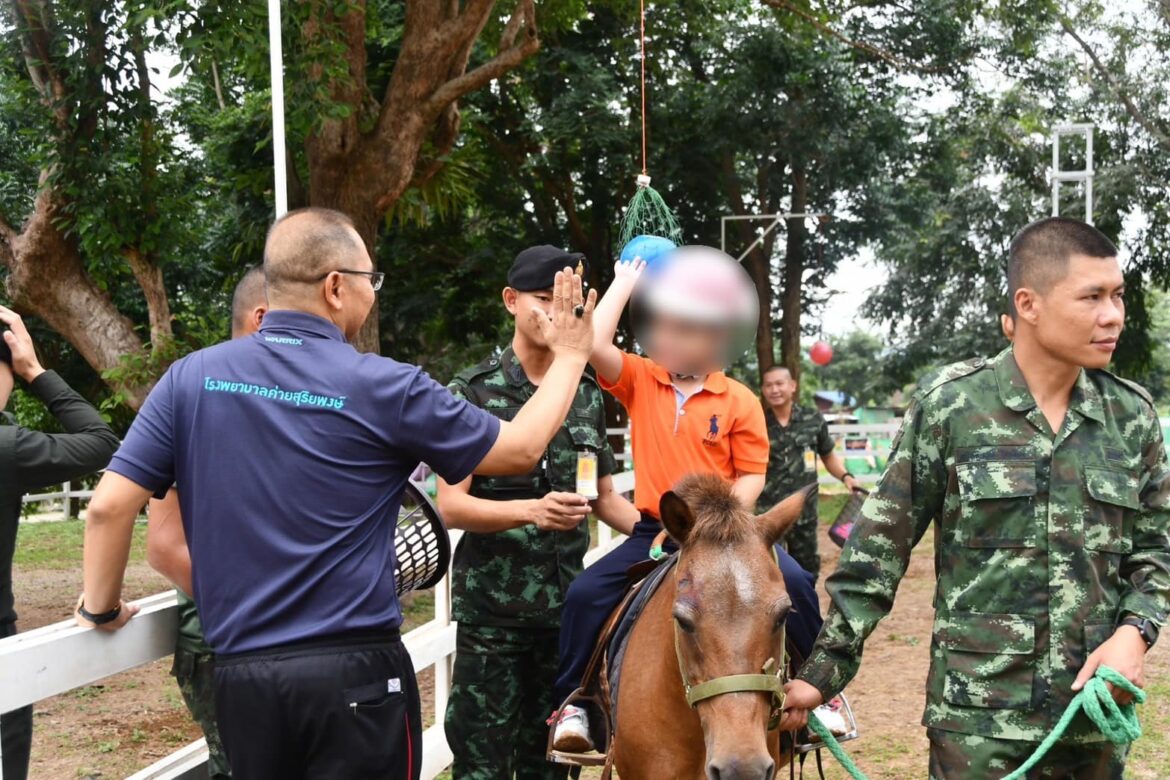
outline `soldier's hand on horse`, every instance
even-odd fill
[[[862,489],[861,485],[855,477],[850,474],[846,474],[843,479],[844,484],[851,493]]]
[[[559,492],[551,492],[535,502],[530,515],[530,521],[541,530],[562,531],[569,531],[577,528],[590,512],[590,505],[587,499],[575,493]]]
[[[38,360],[32,338],[18,313],[4,306],[0,306],[0,322],[8,329],[2,335],[11,353],[12,359],[12,371],[30,383],[45,371]]]
[[[1144,687],[1144,659],[1148,648],[1141,634],[1135,626],[1123,625],[1117,628],[1112,637],[1090,654],[1072,685],[1073,691],[1080,691],[1101,665],[1108,665],[1139,688]],[[1109,684],[1114,698],[1119,704],[1126,704],[1132,701],[1132,695]]]
[[[533,307],[531,314],[550,348],[557,357],[576,357],[588,361],[593,345],[593,313],[596,303],[596,290],[590,290],[587,296],[583,294],[582,279],[567,267],[557,273],[554,284],[552,306],[547,314],[539,308]]]
[[[794,679],[785,684],[785,703],[779,727],[781,731],[795,731],[805,727],[808,721],[809,713],[824,702],[823,696],[817,688],[802,680]]]

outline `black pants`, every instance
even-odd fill
[[[33,724],[32,707],[28,706],[17,710],[0,715],[0,755],[2,755],[3,780],[25,780],[28,776]],[[0,639],[17,634],[14,622],[0,623]]]
[[[216,713],[221,736],[235,780],[291,780],[295,778],[366,780],[418,780],[421,771],[422,743],[420,700],[412,662],[398,635],[371,638],[341,638],[238,655],[217,656],[215,672]]]

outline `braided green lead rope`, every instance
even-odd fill
[[[1110,741],[1118,745],[1126,744],[1140,738],[1142,732],[1136,711],[1135,703],[1145,703],[1146,693],[1109,666],[1100,666],[1095,674],[1075,696],[1052,731],[1023,765],[1007,776],[1003,780],[1019,780],[1025,777],[1025,773],[1037,765],[1045,755],[1062,737],[1079,710],[1083,709],[1087,716]],[[1107,682],[1133,695],[1134,702],[1120,705],[1114,700]]]
[[[1146,702],[1147,694],[1109,666],[1100,666],[1082,690],[1076,694],[1049,735],[1041,743],[1024,764],[1002,780],[1022,780],[1028,771],[1036,766],[1053,746],[1063,737],[1078,711],[1083,711],[1107,739],[1119,746],[1140,739],[1142,732],[1134,705]],[[854,780],[869,780],[846,753],[829,729],[810,713],[808,727],[820,737],[824,745]],[[1108,682],[1133,696],[1134,702],[1122,705],[1117,704],[1109,690]]]
[[[854,780],[869,780],[865,775],[855,764],[842,747],[830,730],[817,718],[815,714],[810,712],[808,723],[809,729],[819,736],[824,745]]]

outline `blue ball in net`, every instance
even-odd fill
[[[675,243],[668,239],[652,235],[639,235],[629,241],[623,248],[620,255],[621,261],[631,261],[638,257],[646,262],[648,271],[656,271],[663,258],[677,248]]]

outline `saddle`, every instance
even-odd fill
[[[591,736],[595,745],[605,747],[593,753],[567,753],[553,749],[552,742],[555,728],[550,728],[546,756],[549,761],[578,766],[603,766],[612,767],[611,746],[615,730],[614,705],[616,701],[622,663],[632,628],[665,577],[677,563],[677,553],[656,560],[647,560],[634,565],[628,571],[628,588],[617,608],[611,613],[595,645],[580,685],[558,708],[557,717],[570,704],[584,707],[589,711]]]

